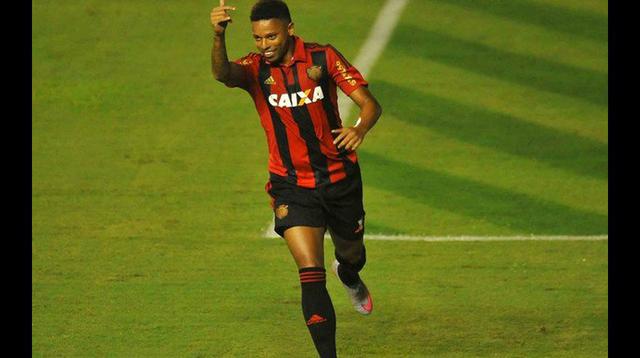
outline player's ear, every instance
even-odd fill
[[[294,23],[292,22],[290,22],[287,27],[287,29],[289,36],[293,36],[295,31],[294,30]]]

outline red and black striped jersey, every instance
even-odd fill
[[[305,42],[300,38],[294,35],[295,47],[292,61],[286,65],[273,65],[267,62],[261,54],[251,53],[235,61],[243,70],[246,84],[243,88],[252,96],[267,138],[269,153],[269,172],[285,178],[290,182],[302,187],[313,188],[336,182],[358,170],[356,151],[338,150],[333,141],[337,135],[330,131],[343,126],[338,109],[336,88],[339,87],[347,96],[361,86],[369,85],[359,72],[332,46]]]

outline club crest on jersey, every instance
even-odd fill
[[[293,93],[275,94],[269,95],[268,100],[271,105],[275,107],[297,107],[316,102],[320,100],[324,99],[324,94],[320,86],[316,86],[313,90],[311,89],[306,90]]]
[[[278,219],[282,219],[286,217],[288,214],[288,205],[284,204],[280,204],[275,210],[275,214]]]
[[[322,76],[323,72],[321,66],[312,66],[308,68],[307,67],[306,73],[307,71],[307,76],[312,80],[316,82],[318,82]]]

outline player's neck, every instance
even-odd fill
[[[295,48],[295,39],[292,35],[289,39],[288,48],[281,62],[283,66],[287,66],[291,64],[293,60],[293,56]]]

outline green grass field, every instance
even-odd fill
[[[210,72],[211,33],[208,14],[217,1],[32,1],[32,356],[203,357],[315,357],[315,352],[302,318],[297,270],[282,240],[262,238],[263,229],[272,217],[264,187],[267,177],[267,144],[251,99],[241,90],[231,90],[214,81]],[[359,151],[363,175],[368,233],[443,236],[472,235],[606,235],[608,231],[608,82],[607,1],[595,0],[410,0],[388,46],[368,77],[370,88],[384,107],[384,114]],[[434,242],[368,242],[368,264],[361,274],[373,292],[376,309],[368,318],[354,312],[336,278],[327,279],[338,319],[338,350],[345,357],[605,357],[608,345],[608,241]],[[308,41],[331,43],[351,60],[355,58],[384,0],[289,1],[298,34]],[[238,7],[227,35],[230,57],[237,58],[253,50],[248,15],[252,1],[228,1]],[[326,242],[327,264],[333,250]]]

